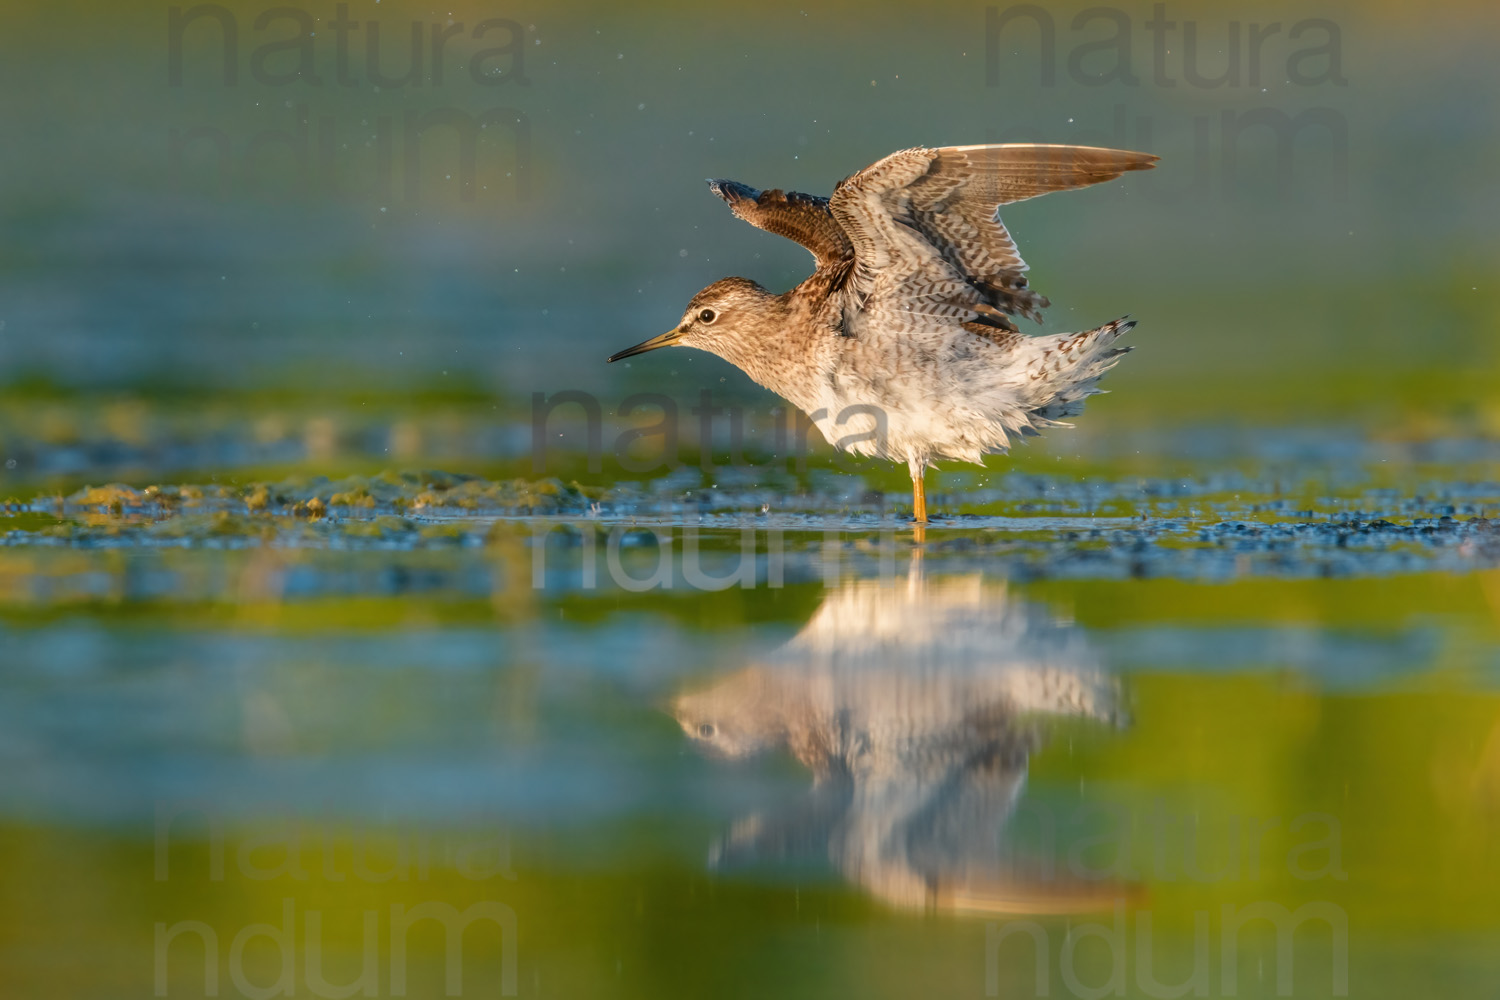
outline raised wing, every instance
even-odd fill
[[[1037,321],[1048,300],[1029,289],[1025,274],[1027,266],[998,216],[1000,206],[1050,192],[1078,188],[1117,178],[1127,171],[1151,168],[1159,158],[1151,154],[1093,147],[1035,144],[1004,144],[905,150],[892,154],[840,182],[828,206],[854,248],[855,262],[844,305],[846,332],[855,333],[860,309],[885,309],[887,322],[906,312],[908,327],[926,317],[1010,326],[994,312],[1024,315]]]
[[[735,216],[759,228],[793,240],[812,252],[819,267],[831,266],[852,256],[853,250],[849,240],[829,209],[829,200],[821,197],[772,189],[764,192],[730,180],[709,180],[710,189],[728,204]]]

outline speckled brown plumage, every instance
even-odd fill
[[[1000,206],[1046,193],[1083,187],[1155,165],[1155,155],[1075,146],[1011,144],[903,150],[840,181],[830,198],[755,189],[728,180],[709,181],[739,219],[800,243],[814,255],[816,271],[787,293],[775,294],[744,278],[723,279],[697,293],[676,329],[611,357],[612,361],[670,345],[698,347],[716,353],[805,411],[830,443],[850,452],[907,462],[913,478],[918,520],[926,520],[921,475],[938,458],[982,462],[983,454],[1006,451],[1012,437],[1036,433],[1076,413],[1124,351],[1113,343],[1134,324],[1119,320],[1088,332],[1036,337],[1020,336],[1012,316],[1039,320],[1048,300],[1029,287],[1026,264],[997,214]]]

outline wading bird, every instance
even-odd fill
[[[1153,166],[1158,157],[1144,153],[1067,145],[1003,144],[910,149],[891,154],[840,182],[829,198],[776,190],[760,191],[726,179],[708,182],[736,216],[764,230],[793,239],[814,254],[817,270],[797,287],[778,295],[740,276],[719,280],[693,296],[677,328],[611,356],[611,362],[672,345],[700,348],[720,356],[806,412],[832,446],[857,454],[906,462],[913,480],[915,522],[927,521],[924,473],[939,458],[982,463],[984,454],[1007,451],[1011,437],[1035,434],[1079,412],[1101,377],[1127,349],[1113,346],[1134,324],[1120,319],[1088,332],[1032,337],[1021,334],[1010,317],[1018,315],[1038,321],[1049,300],[1029,288],[1026,265],[999,217],[998,207],[1051,192],[1085,187]]]
[[[1116,882],[1083,879],[1053,871],[1052,861],[1014,842],[1009,828],[1025,785],[1030,755],[1042,744],[1049,717],[1076,717],[1114,725],[1123,722],[1118,688],[1075,628],[1057,623],[1047,609],[1021,601],[976,576],[925,581],[916,562],[906,587],[879,580],[853,581],[832,592],[807,626],[778,652],[703,689],[681,694],[672,711],[691,742],[710,755],[736,761],[783,746],[813,774],[814,786],[800,804],[741,818],[709,854],[715,868],[824,855],[850,880],[896,908],[1021,913],[1076,913],[1106,910],[1136,889]]]

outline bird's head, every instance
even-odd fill
[[[607,360],[612,362],[667,346],[684,346],[700,348],[723,357],[731,356],[734,345],[769,319],[768,301],[777,298],[753,280],[730,276],[715,282],[695,295],[689,303],[678,326],[670,331],[617,353]]]
[[[716,756],[734,759],[746,758],[773,747],[785,737],[784,727],[765,679],[758,671],[750,670],[739,673],[708,689],[680,695],[673,702],[671,712],[696,748]]]

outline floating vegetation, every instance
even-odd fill
[[[121,483],[84,487],[69,495],[12,503],[10,508],[34,512],[53,511],[62,516],[108,515],[159,518],[206,512],[286,515],[303,518],[376,516],[382,514],[463,512],[494,515],[583,513],[603,490],[555,479],[494,481],[471,475],[428,471],[356,476],[335,480],[319,476],[243,485],[151,485],[140,490]]]
[[[584,586],[583,580],[606,580],[619,559],[637,567],[620,586],[651,577],[663,560],[683,587],[684,560],[702,558],[722,576],[747,559],[755,561],[749,581],[831,579],[841,572],[878,573],[917,548],[954,571],[980,570],[1019,579],[1198,579],[1343,577],[1489,568],[1500,561],[1500,484],[1480,480],[1425,484],[1418,493],[1355,484],[1338,496],[1319,495],[1315,486],[1228,472],[1185,478],[1078,479],[1016,472],[983,486],[933,492],[935,521],[918,544],[907,519],[908,497],[872,489],[862,477],[821,472],[806,489],[789,480],[765,485],[733,475],[708,476],[686,467],[651,482],[592,487],[551,478],[498,480],[442,471],[386,472],[374,476],[310,477],[238,484],[101,485],[10,504],[0,514],[0,544],[9,549],[156,551],[167,549],[306,550],[379,553],[471,549],[505,553],[515,573],[530,572],[534,558],[559,571],[548,586]],[[489,591],[463,560],[424,568],[432,586]],[[342,587],[308,578],[307,592]],[[330,564],[336,578],[347,568]]]

